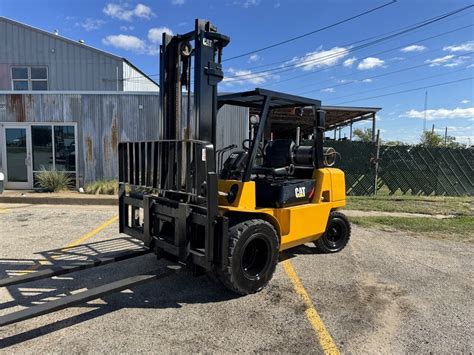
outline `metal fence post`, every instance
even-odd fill
[[[375,165],[375,169],[374,188],[374,196],[375,198],[377,194],[378,174],[379,163],[380,149],[380,129],[377,130],[376,141],[376,150]]]

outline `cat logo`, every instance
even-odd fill
[[[305,197],[305,187],[296,187],[295,190],[295,194],[296,198],[301,198]]]

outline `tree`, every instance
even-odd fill
[[[389,146],[404,146],[409,144],[407,143],[402,141],[396,140],[392,140],[394,141],[384,141],[383,144]]]
[[[435,132],[431,131],[424,131],[420,138],[420,145],[427,147],[439,147],[444,145],[444,138],[439,134]]]
[[[353,130],[353,136],[357,138],[361,141],[364,142],[371,142],[372,140],[372,129],[370,128],[363,129],[357,128]]]
[[[456,137],[451,136],[447,136],[446,142],[446,146],[450,148],[458,148],[462,147],[462,144],[458,142],[456,142]]]

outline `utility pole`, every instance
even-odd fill
[[[435,126],[433,123],[431,133],[434,134]]]
[[[445,148],[447,145],[447,133],[448,127],[445,127],[445,131],[444,142]]]

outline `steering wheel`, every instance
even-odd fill
[[[242,149],[247,152],[249,151],[252,140],[250,139],[246,139],[242,141]],[[263,156],[263,150],[260,144],[257,147],[257,151],[256,158],[262,158]]]

